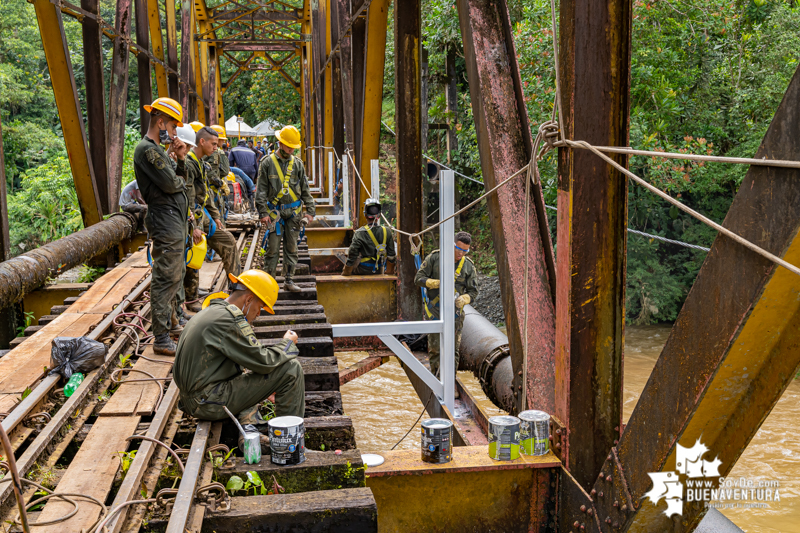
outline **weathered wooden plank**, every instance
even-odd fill
[[[296,344],[299,350],[299,357],[330,357],[334,355],[333,339],[329,337],[300,337]],[[275,346],[284,339],[278,338],[270,339],[259,339],[260,343],[267,346]]]
[[[225,484],[231,476],[236,475],[245,478],[247,471],[256,471],[263,480],[271,480],[273,475],[288,494],[294,493],[345,488],[363,487],[365,483],[363,464],[360,452],[356,450],[344,451],[338,455],[331,450],[326,452],[305,450],[306,461],[296,465],[282,465],[272,464],[269,454],[263,454],[260,462],[256,464],[247,464],[242,457],[233,457],[216,472],[220,481]]]
[[[91,288],[87,290],[77,303],[72,305],[69,312],[78,313],[85,313],[100,303],[100,302],[130,270],[129,268],[118,268],[109,271],[97,280]]]
[[[120,464],[120,458],[116,452],[125,451],[129,444],[124,440],[134,433],[140,418],[135,417],[106,417],[98,419],[89,435],[72,461],[66,473],[57,486],[56,491],[61,493],[66,492],[90,495],[105,502]],[[66,521],[36,529],[40,533],[62,533],[66,531],[79,531],[92,525],[100,515],[100,507],[87,503],[81,503],[77,514]],[[74,508],[71,504],[52,498],[47,503],[37,521],[42,522],[63,516]]]
[[[317,300],[317,293],[316,286],[312,287],[302,287],[303,284],[300,284],[301,292],[290,292],[280,288],[278,295],[278,301],[296,301]]]
[[[312,324],[278,325],[273,325],[253,328],[257,338],[282,338],[288,329],[295,331],[300,338],[319,337],[332,337],[332,326],[328,323],[311,323]]]
[[[304,424],[306,432],[305,440],[307,449],[328,451],[335,450],[352,450],[356,448],[355,433],[351,418],[346,416],[321,416],[317,417],[308,417],[304,419]]]
[[[222,262],[212,262],[214,263],[204,262],[200,269],[199,278],[199,288],[207,291],[212,289],[214,280],[215,280],[219,271],[223,269]]]
[[[150,266],[147,260],[146,249],[143,249],[138,251],[131,254],[131,255],[118,265],[114,268],[146,268]]]
[[[341,395],[341,391],[307,391],[305,394],[305,410],[304,417],[318,417],[339,416],[343,415],[343,409]]]
[[[280,314],[261,316],[257,317],[253,322],[253,327],[261,327],[277,325],[288,325],[325,322],[327,321],[325,314],[321,313],[295,314]]]
[[[339,372],[340,385],[343,385],[380,366],[389,361],[390,357],[388,356],[374,355],[365,358],[353,365]]]
[[[317,358],[297,357],[303,368],[305,387],[305,391],[338,391],[340,387],[339,384],[339,374],[338,365],[333,357]]]
[[[231,508],[228,512],[208,512],[204,521],[202,532],[231,533],[239,533],[243,531],[269,531],[273,533],[286,533],[298,531],[347,531],[351,533],[372,533],[378,531],[377,516],[377,505],[370,489],[366,488],[355,488],[324,491],[309,493],[243,497],[234,498]]]
[[[83,306],[83,299],[92,291],[93,287],[72,306],[68,311],[73,312],[100,313],[108,313],[112,311],[116,305],[120,302],[145,278],[149,271],[145,269],[138,268],[129,269],[108,291],[94,306]],[[110,272],[116,271],[116,268]]]
[[[278,301],[273,308],[275,315],[285,315],[304,314],[317,313],[324,314],[325,312],[324,307],[316,301],[310,301],[299,304],[293,301]],[[267,316],[267,312],[263,312],[261,316]]]
[[[162,387],[163,382],[133,382],[129,383],[122,383],[99,414],[103,416],[129,416],[135,414],[145,416],[152,414],[156,407],[156,403],[159,398],[159,387]],[[149,373],[156,378],[163,378],[169,374],[174,357],[155,355],[151,346],[147,346],[142,354],[146,357],[159,361],[164,361],[171,364],[158,363],[144,359],[139,359],[134,365],[132,369]],[[141,379],[148,379],[148,376],[139,372],[131,372],[126,375],[132,380]]]
[[[90,327],[98,323],[103,318],[102,314],[82,314],[68,313],[62,315],[30,337],[4,357],[0,359],[0,390],[7,394],[0,397],[0,412],[10,412],[25,389],[33,385],[42,374],[45,366],[49,366],[52,339],[59,336],[74,337],[79,337],[88,333]]]

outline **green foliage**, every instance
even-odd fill
[[[23,337],[25,329],[31,325],[32,325],[35,318],[35,314],[31,311],[29,311],[24,313],[24,325],[17,327],[17,337]]]
[[[84,264],[80,268],[80,272],[76,280],[78,284],[79,283],[91,283],[97,279],[105,273],[105,269],[98,267],[93,267]]]

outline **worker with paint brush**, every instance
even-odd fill
[[[278,283],[268,274],[259,270],[248,270],[238,276],[228,275],[231,282],[231,294],[216,293],[209,296],[204,303],[204,308],[188,322],[179,341],[173,369],[174,379],[180,391],[180,409],[194,417],[205,420],[221,420],[227,418],[223,405],[233,412],[242,425],[250,424],[263,433],[267,433],[267,424],[259,412],[259,406],[274,393],[276,416],[305,416],[305,390],[303,370],[298,360],[297,334],[290,330],[285,333],[282,341],[273,346],[265,346],[259,342],[250,324],[260,315],[262,309],[271,314],[278,295]]]
[[[461,231],[455,235],[455,248],[454,252],[455,268],[455,291],[457,295],[455,302],[456,311],[455,340],[455,369],[458,370],[459,360],[459,349],[464,319],[463,307],[473,301],[478,297],[477,275],[475,267],[471,259],[467,257],[471,243],[471,237],[469,233]],[[438,320],[440,316],[439,269],[440,255],[439,250],[435,250],[425,258],[415,277],[415,285],[426,288],[426,297],[423,303],[426,320]],[[438,376],[440,357],[440,351],[439,334],[428,334],[428,349],[431,371],[434,375]]]

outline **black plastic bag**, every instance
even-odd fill
[[[427,351],[428,345],[428,338],[427,334],[408,334],[406,335],[397,335],[397,339],[401,342],[405,342],[408,346],[411,351]]]
[[[101,366],[105,361],[107,350],[106,346],[101,342],[84,337],[77,338],[61,337],[55,337],[52,342],[50,366],[51,366],[50,375],[58,373],[68,380],[76,371],[85,375],[89,372]]]

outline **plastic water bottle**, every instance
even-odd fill
[[[65,397],[70,397],[80,385],[84,379],[84,375],[76,372],[77,373],[73,373],[64,388],[64,393]]]

